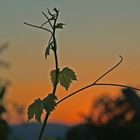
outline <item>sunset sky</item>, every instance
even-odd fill
[[[54,70],[54,65],[53,54],[46,61],[44,57],[44,51],[49,38],[49,33],[42,30],[37,29],[24,25],[24,21],[38,25],[39,25],[46,20],[40,11],[46,12],[48,7],[51,11],[55,7],[60,9],[60,16],[59,21],[65,23],[66,25],[63,30],[58,30],[57,34],[59,61],[59,67],[71,67],[76,73],[78,81],[73,83],[68,91],[65,91],[62,87],[58,88],[57,93],[59,99],[84,86],[91,83],[102,74],[117,63],[120,59],[117,55],[122,55],[124,59],[123,63],[115,70],[102,80],[101,82],[126,84],[140,88],[140,8],[140,1],[136,0],[68,0],[10,0],[0,0],[0,44],[7,42],[9,43],[9,47],[5,52],[1,53],[0,59],[10,62],[11,66],[9,69],[0,69],[0,76],[11,81],[11,85],[9,88],[7,96],[7,101],[12,100],[25,105],[26,107],[38,98],[44,98],[52,89],[49,74],[52,68]],[[92,100],[102,93],[119,93],[119,88],[105,87],[93,87],[82,92],[70,99],[62,103],[52,115],[50,118],[50,122],[75,123],[82,121],[78,114],[81,112],[88,114]]]

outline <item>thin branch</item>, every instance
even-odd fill
[[[46,113],[46,115],[41,129],[38,140],[42,140],[43,132],[44,134],[45,127],[50,114],[48,113]]]
[[[122,63],[123,59],[123,57],[119,55],[119,56],[121,59],[117,64],[105,73],[101,76],[94,82],[92,83],[97,83],[97,82],[108,74],[116,68]]]
[[[42,11],[42,13],[47,19],[49,23],[53,30],[52,22],[51,24],[50,20],[46,14]]]
[[[53,31],[53,35],[52,35],[54,43],[54,49],[53,49],[55,60],[55,66],[56,72],[55,83],[52,94],[55,94],[57,87],[58,83],[59,69],[58,63],[57,50],[57,44],[55,35],[55,31],[56,27],[55,29],[56,25],[55,27],[58,17],[59,13],[59,11],[56,16],[56,20],[55,18],[54,23],[53,27],[54,25]]]
[[[59,101],[58,100],[57,105],[68,98],[69,98],[74,95],[80,92],[81,91],[82,91],[94,85],[92,84],[94,83],[90,84],[82,88],[81,88],[78,90],[74,92],[63,98]]]
[[[55,48],[54,46],[54,52],[57,52],[57,44],[55,36],[56,28],[56,23],[59,15],[59,11],[56,12],[56,14],[57,12],[56,17],[54,21],[53,28],[54,26],[53,31],[53,38]],[[56,11],[56,9],[54,10]],[[55,54],[54,53],[54,55],[55,55]],[[56,77],[57,77],[57,76],[56,75]]]
[[[58,83],[57,85],[58,81],[57,83],[58,79],[59,71],[58,63],[57,50],[57,48],[56,50],[57,46],[55,35],[55,25],[58,17],[58,13],[57,12],[56,19],[54,21],[54,29],[49,19],[46,15],[46,14],[45,14],[42,12],[44,15],[45,16],[47,17],[45,18],[47,18],[50,25],[53,29],[53,32],[51,37],[49,41],[50,42],[53,37],[54,47],[53,49],[55,61],[55,67],[56,73],[55,82],[52,93],[53,94],[55,95],[57,87]],[[45,128],[46,125],[50,114],[47,112],[46,113],[45,118],[40,132],[39,139],[40,140],[42,139]]]
[[[114,86],[118,87],[129,88],[135,90],[140,91],[140,89],[133,87],[125,85],[119,84],[112,84],[108,83],[110,84],[106,83],[93,83],[91,84],[86,86],[76,91],[65,97],[59,101],[58,100],[57,105],[64,101],[65,100],[78,93],[81,91],[82,91],[90,87],[95,86]]]
[[[56,22],[58,18],[59,12],[60,11],[57,11],[56,18],[54,22],[54,28],[56,26]],[[55,31],[55,28],[54,29]]]
[[[40,26],[42,27],[50,21],[53,20],[55,20],[55,16],[53,16],[53,17],[49,19],[50,20],[45,22]]]
[[[47,21],[45,22],[40,26],[42,27],[49,22]]]
[[[49,30],[49,29],[39,26],[35,25],[25,22],[23,23],[29,26],[41,29],[45,30],[51,33],[52,35],[52,31]]]
[[[57,14],[52,14],[48,8],[47,9],[48,12],[52,17],[56,15]]]
[[[59,71],[58,62],[57,53],[58,52],[54,51],[55,62],[55,66],[56,68],[55,67],[56,71],[55,82],[52,94],[55,94],[56,92],[57,87],[58,83],[58,79]]]
[[[116,68],[121,64],[123,60],[122,56],[119,56],[121,59],[118,63],[109,70],[102,75],[96,80],[95,79],[95,83],[94,81],[93,83],[86,86],[82,88],[81,88],[78,90],[65,97],[59,101],[58,101],[57,105],[58,104],[68,98],[74,95],[79,92],[84,90],[95,85],[95,84],[105,76],[115,69]]]
[[[113,83],[109,84],[111,83],[96,83],[95,86],[113,86],[127,88],[131,88],[129,89],[140,91],[140,89],[138,88],[136,88],[134,87],[121,84],[117,84]]]

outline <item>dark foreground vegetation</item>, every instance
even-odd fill
[[[3,115],[6,111],[6,109],[4,105],[3,104],[3,99],[5,94],[6,86],[4,86],[4,85],[0,83],[0,140],[7,140],[9,131],[9,127],[6,121],[5,119],[4,121]]]

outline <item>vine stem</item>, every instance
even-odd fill
[[[68,98],[74,95],[79,92],[84,90],[92,86],[93,86],[100,80],[112,71],[116,68],[122,63],[123,59],[123,57],[119,55],[120,59],[120,61],[114,66],[103,74],[93,82],[93,83],[86,86],[82,88],[81,88],[74,92],[65,97],[56,103],[58,104]]]
[[[56,19],[54,21],[53,27],[47,16],[42,12],[46,17],[47,18],[49,23],[53,30],[52,35],[50,39],[50,41],[52,37],[53,38],[54,46],[52,49],[54,53],[55,67],[56,73],[55,82],[52,93],[53,94],[55,95],[57,87],[58,83],[57,85],[58,81],[57,83],[58,79],[59,71],[58,63],[57,50],[57,44],[55,34],[56,27],[55,29],[56,23],[56,22],[58,18],[59,10],[56,15]],[[39,136],[39,139],[37,140],[42,140],[43,134],[48,120],[50,113],[46,112],[45,118],[43,123],[42,126]]]
[[[47,112],[43,123],[42,126],[39,136],[38,140],[42,140],[42,138],[46,125],[48,119],[50,114],[48,113]]]
[[[91,84],[88,85],[83,87],[84,88],[81,88],[74,92],[65,97],[59,101],[58,100],[57,105],[65,100],[78,93],[88,88],[95,86],[114,86],[121,87],[130,88],[135,90],[140,91],[140,89],[129,86],[124,85],[120,84],[116,84],[104,83],[97,83],[97,82],[107,75],[109,73],[119,66],[122,62],[123,61],[123,57],[119,55],[119,56],[121,59],[117,64],[102,75],[96,80]]]
[[[106,72],[102,75],[96,80],[92,83],[95,84],[101,79],[107,75],[109,73],[119,66],[122,62],[123,61],[123,57],[120,55],[119,54],[120,60],[114,67],[113,67]]]
[[[55,95],[58,83],[59,67],[58,64],[57,49],[57,44],[55,35],[56,27],[55,29],[56,25],[56,22],[58,18],[59,10],[56,15],[56,19],[54,20],[53,31],[52,38],[53,36],[54,48],[53,49],[55,61],[55,65],[56,73],[55,82],[52,94],[54,94]]]
[[[53,90],[52,94],[55,94],[56,92],[57,85],[59,70],[58,66],[58,62],[57,53],[55,49],[54,51],[55,60],[56,68],[56,79],[55,77],[56,80]],[[43,135],[48,119],[50,114],[47,112],[46,113],[45,118],[43,123],[42,126],[39,136],[39,140],[42,140]]]
[[[50,21],[50,20],[47,15],[43,12],[41,13],[46,17],[48,21],[46,22],[49,22],[50,25],[53,30],[53,26],[51,22]]]
[[[26,22],[24,22],[24,24],[29,26],[37,28],[48,31],[49,32],[52,34],[52,33],[53,32],[48,29],[41,26],[34,25]]]

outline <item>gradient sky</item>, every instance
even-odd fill
[[[67,92],[62,88],[60,87],[57,92],[59,99],[73,91],[92,82],[107,70],[119,61],[118,55],[122,55],[124,59],[123,63],[113,72],[102,80],[102,82],[112,83],[120,83],[140,87],[140,62],[139,64],[140,56],[140,1],[136,0],[79,0],[22,0],[0,0],[0,43],[9,42],[10,46],[0,57],[2,59],[9,61],[11,65],[10,69],[5,70],[1,69],[0,73],[2,77],[10,79],[12,84],[9,90],[7,98],[18,102],[27,106],[34,101],[38,97],[42,98],[51,91],[51,84],[49,77],[50,68],[53,68],[53,59],[52,55],[47,61],[44,58],[44,52],[49,36],[47,32],[24,25],[24,21],[38,25],[40,25],[45,19],[41,13],[41,10],[45,12],[47,8],[53,9],[56,6],[60,11],[60,16],[59,21],[64,22],[66,25],[64,30],[59,30],[57,35],[59,50],[59,63],[61,68],[67,66],[73,69],[77,74],[78,81],[73,84]],[[80,121],[79,112],[83,112],[87,114],[90,108],[91,101],[98,95],[99,95],[103,92],[117,93],[119,88],[95,87],[82,92],[78,95],[61,104],[51,116],[50,121],[69,123],[74,123]]]

